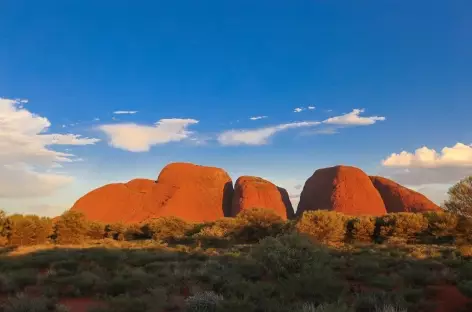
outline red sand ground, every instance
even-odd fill
[[[456,286],[450,285],[445,285],[441,286],[430,287],[434,290],[435,294],[433,299],[438,305],[434,312],[471,312],[470,305],[468,309],[468,305],[472,303],[472,300],[463,295],[457,288]]]
[[[232,208],[230,216],[235,216],[244,209],[261,208],[273,210],[278,215],[284,219],[291,217],[290,211],[291,209],[293,215],[293,209],[290,202],[286,202],[283,197],[283,193],[284,189],[279,188],[274,184],[268,181],[258,177],[246,176],[242,176],[236,181],[232,204]],[[288,212],[290,216],[286,216]]]
[[[354,216],[363,215],[370,215],[377,216],[386,214],[386,209],[382,199],[378,191],[376,190],[368,176],[361,170],[357,168],[348,166],[336,166],[334,167],[319,169],[307,180],[302,191],[297,211],[297,216],[308,210],[331,210]]]
[[[389,213],[402,212],[416,212],[435,211],[439,211],[442,209],[423,195],[405,187],[389,179],[377,176],[371,176],[370,178],[374,186],[380,194]]]
[[[87,312],[90,308],[95,307],[100,307],[105,306],[105,303],[100,301],[89,298],[61,298],[58,303],[62,304],[68,308],[70,312]]]

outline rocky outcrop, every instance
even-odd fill
[[[374,186],[380,194],[382,198],[388,213],[401,212],[414,212],[437,211],[441,210],[441,208],[435,204],[425,196],[417,192],[407,188],[389,179],[377,176],[371,176],[370,178]]]
[[[147,216],[152,215],[143,209],[146,203],[150,198],[155,181],[146,179],[137,179],[124,183],[115,183],[106,185],[91,191],[76,201],[71,210],[83,212],[85,219],[109,223],[118,222],[130,222],[143,218],[143,214]]]
[[[348,166],[337,166],[316,170],[312,176],[307,180],[302,191],[297,211],[297,216],[308,210],[331,210],[354,216],[365,215],[369,215],[376,216],[386,214],[386,209],[382,199],[379,193],[373,185],[369,177],[361,169]]]
[[[118,222],[133,223],[163,216],[174,216],[190,222],[200,222],[211,221],[221,218],[230,211],[233,188],[231,179],[225,171],[219,168],[200,166],[188,163],[171,163],[162,170],[157,181],[142,179],[132,180],[125,184],[121,183],[109,184],[94,190],[85,195],[74,204],[72,210],[81,211],[87,219],[102,222]]]
[[[254,208],[262,208],[271,210],[284,219],[289,218],[293,216],[293,209],[288,198],[288,194],[286,190],[278,187],[274,184],[268,181],[258,177],[248,176],[242,176],[236,180],[232,203],[231,216],[235,216],[243,210]]]
[[[201,166],[188,163],[173,163],[166,166],[161,172],[158,178],[156,186],[156,191],[161,195],[156,197],[162,201],[159,205],[159,214],[162,216],[175,216],[187,221],[201,222],[206,221],[212,221],[223,217],[228,214],[231,208],[231,201],[233,190],[232,181],[228,174],[223,169],[212,167]]]

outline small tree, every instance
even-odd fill
[[[73,211],[67,211],[59,217],[60,218],[56,221],[55,228],[56,242],[60,244],[75,244],[82,243],[85,239],[87,234],[88,228],[87,222],[83,214],[79,212]]]
[[[443,205],[445,210],[467,217],[472,217],[472,176],[468,176],[470,177],[465,178],[457,183],[448,190],[449,199],[445,201]]]

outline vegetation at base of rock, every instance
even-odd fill
[[[472,217],[472,175],[463,179],[451,187],[448,191],[449,198],[445,201],[443,205],[446,210],[456,214],[468,217]]]

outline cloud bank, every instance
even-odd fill
[[[374,116],[370,117],[364,117],[358,116],[365,110],[361,109],[354,109],[353,111],[347,114],[329,118],[323,121],[307,121],[288,123],[262,128],[252,129],[229,130],[222,133],[218,136],[218,142],[223,145],[240,145],[244,144],[249,145],[263,145],[268,143],[270,137],[279,132],[295,128],[307,128],[317,126],[324,124],[343,127],[352,126],[366,126],[374,124],[378,121],[384,121],[385,117]],[[324,132],[320,130],[319,134],[333,134],[338,132],[334,128],[330,128]]]
[[[100,139],[90,138],[84,138],[76,134],[52,134],[46,133],[51,125],[47,118],[36,115],[27,110],[23,106],[28,101],[0,98],[0,198],[6,198],[27,197],[48,195],[71,182],[73,177],[49,172],[53,168],[61,167],[61,164],[78,160],[73,154],[55,151],[49,146],[58,145],[89,145],[97,143]]]
[[[181,141],[188,138],[193,132],[186,130],[191,125],[199,123],[194,119],[183,119],[174,118],[170,119],[162,119],[155,123],[154,126],[140,125],[133,123],[115,124],[103,125],[98,128],[107,135],[109,145],[113,147],[133,152],[144,152],[149,151],[152,146],[172,142]]]

